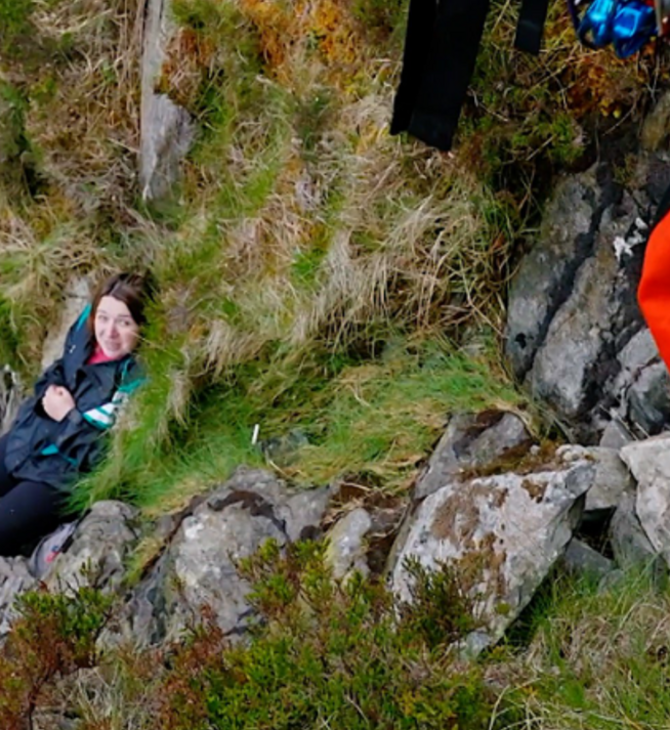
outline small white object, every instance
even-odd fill
[[[638,233],[629,236],[628,240],[621,236],[614,237],[613,243],[614,251],[618,262],[621,263],[623,256],[632,256],[632,248],[644,242],[644,237]]]
[[[257,444],[260,427],[260,425],[259,424],[255,424],[253,431],[253,432],[251,443],[253,447]]]

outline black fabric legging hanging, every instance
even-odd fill
[[[445,151],[450,150],[462,107],[473,71],[486,17],[489,7],[489,0],[411,0],[410,4],[402,73],[394,105],[391,135],[406,131],[430,145]],[[519,49],[535,54],[539,52],[543,24],[546,16],[547,0],[523,0],[515,43]]]

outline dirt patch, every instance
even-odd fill
[[[528,493],[531,498],[539,504],[542,500],[547,488],[547,482],[543,483],[532,479],[533,478],[524,478],[521,483],[521,487]]]
[[[475,481],[459,486],[457,491],[450,495],[436,511],[431,526],[431,533],[437,539],[453,539],[465,549],[472,549],[477,547],[474,540],[474,535],[480,522],[480,510],[478,504],[482,500],[490,502],[493,508],[500,509],[505,502],[508,493],[507,489]]]
[[[505,473],[513,473],[521,475],[531,474],[535,472],[555,470],[561,467],[560,462],[556,456],[556,451],[561,443],[550,441],[545,442],[536,449],[531,449],[531,440],[509,449],[498,459],[482,467],[475,467],[463,471],[460,476],[465,479],[493,476]]]

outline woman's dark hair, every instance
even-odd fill
[[[143,275],[132,273],[120,273],[110,277],[102,283],[96,292],[92,302],[91,312],[88,321],[89,330],[93,331],[94,321],[97,309],[103,297],[110,296],[124,303],[127,307],[135,323],[141,326],[146,322],[145,306],[154,295],[154,286],[152,277],[148,274]]]

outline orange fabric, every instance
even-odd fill
[[[666,366],[670,369],[670,214],[666,214],[653,229],[648,241],[644,259],[642,275],[638,290],[638,302]]]

